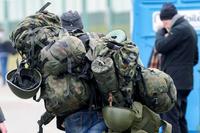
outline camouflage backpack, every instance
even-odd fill
[[[44,99],[45,106],[47,111],[54,114],[55,115],[59,116],[60,115],[68,115],[75,112],[76,111],[81,109],[82,108],[88,107],[88,103],[90,96],[90,90],[88,85],[86,82],[86,81],[79,79],[77,77],[69,75],[64,75],[61,77],[50,75],[45,79],[41,97],[42,98]]]
[[[73,74],[71,75],[81,73],[81,69],[82,65],[85,65],[85,60],[84,62],[86,52],[85,48],[81,41],[77,37],[71,36],[67,34],[63,34],[63,35],[58,37],[60,38],[54,42],[54,43],[47,46],[42,49],[40,53],[40,58],[41,62],[44,62],[41,64],[44,64],[43,71],[44,75],[54,75],[58,76],[60,74],[66,73]]]
[[[174,105],[177,99],[177,94],[175,86],[171,77],[167,74],[157,69],[153,68],[149,69],[142,69],[141,71],[142,77],[142,79],[138,81],[138,92],[139,93],[135,94],[140,96],[140,100],[151,109],[157,113],[161,113],[169,111]]]
[[[81,41],[77,38],[69,35],[67,31],[60,27],[60,20],[58,16],[52,13],[43,10],[44,8],[35,14],[27,17],[17,26],[16,30],[12,31],[11,39],[17,52],[21,55],[23,64],[26,64],[26,68],[36,68],[41,72],[42,76],[42,82],[40,87],[41,95],[39,99],[35,99],[38,101],[43,98],[47,112],[41,119],[38,123],[40,126],[40,131],[43,124],[47,124],[55,115],[68,114],[72,113],[77,110],[87,106],[88,100],[90,96],[89,88],[85,80],[81,79],[81,78],[69,73],[72,71],[73,72],[72,68],[76,67],[76,70],[82,72],[75,64],[81,63],[82,59],[85,53],[85,49]],[[64,69],[64,71],[60,71],[60,66]],[[65,68],[67,68],[67,72],[65,73]]]
[[[87,72],[86,65],[84,60],[86,51],[84,46],[80,39],[77,38],[68,34],[60,34],[59,38],[52,44],[47,45],[41,50],[40,55],[40,60],[43,65],[42,70],[43,76],[45,80],[42,88],[43,92],[41,97],[45,100],[45,106],[48,111],[56,115],[69,114],[74,112],[88,105],[88,101],[90,97],[90,89],[88,85],[84,79],[84,77],[81,77],[82,73],[85,77],[83,70]]]
[[[138,49],[135,44],[131,43],[133,42],[125,41],[119,43],[111,39],[103,38],[98,42],[103,42],[98,45],[97,44],[94,48],[93,52],[91,52],[94,59],[91,65],[91,68],[95,78],[96,79],[98,88],[103,95],[106,95],[105,100],[112,96],[112,101],[115,105],[116,106],[124,106],[126,103],[131,104],[132,100],[131,95],[132,97],[133,90],[132,86],[133,86],[131,81],[134,76],[136,72],[136,66],[138,65],[138,61],[137,63],[139,52],[138,54]],[[110,100],[109,103],[111,102]]]
[[[41,89],[41,96],[44,100],[47,111],[57,115],[61,113],[67,112],[68,113],[74,110],[78,109],[78,105],[81,108],[85,103],[89,97],[88,91],[88,87],[83,82],[76,74],[83,71],[80,67],[76,67],[80,64],[81,67],[85,65],[82,62],[86,53],[85,48],[81,41],[77,38],[69,35],[67,31],[60,27],[61,25],[60,20],[58,16],[50,12],[44,11],[45,5],[40,11],[33,15],[27,17],[17,26],[16,30],[12,32],[11,38],[14,42],[14,46],[21,55],[23,60],[27,60],[28,67],[37,67],[40,71],[42,75],[43,79]],[[72,105],[77,106],[75,107],[67,108]],[[61,107],[66,104],[68,106]],[[61,93],[65,93],[62,96]],[[58,84],[58,86],[53,86]],[[79,100],[75,99],[78,98]],[[83,100],[80,99],[83,98]]]
[[[22,57],[23,59],[27,61],[29,65],[33,66],[38,63],[34,62],[37,61],[40,50],[45,46],[54,41],[61,31],[62,32],[64,31],[61,27],[60,18],[56,15],[47,11],[43,11],[46,6],[40,9],[40,10],[33,15],[26,17],[22,22],[18,24],[16,28],[12,33],[10,37],[13,43],[13,46]]]
[[[88,101],[90,97],[90,88],[87,82],[82,78],[75,75],[74,70],[75,68],[77,73],[86,72],[79,69],[81,68],[76,65],[80,63],[83,67],[87,65],[82,64],[82,60],[86,52],[84,47],[81,41],[77,38],[69,35],[67,31],[61,28],[60,20],[58,16],[50,12],[44,11],[45,5],[41,10],[33,15],[27,17],[20,23],[18,25],[11,35],[11,39],[14,47],[21,56],[22,60],[17,69],[21,70],[20,65],[28,69],[28,70],[32,70],[36,68],[42,74],[37,77],[34,75],[33,71],[22,77],[21,73],[16,72],[17,76],[16,80],[20,80],[24,77],[29,79],[24,81],[27,83],[24,87],[25,90],[31,88],[31,90],[23,91],[23,95],[27,98],[35,98],[34,100],[38,101],[42,98],[44,102],[47,112],[42,116],[38,123],[40,127],[40,132],[42,132],[42,125],[47,124],[56,116],[65,114],[66,115],[74,112],[82,108],[86,108],[88,105]],[[35,95],[37,92],[39,88],[41,91],[39,99],[36,99]],[[30,79],[30,83],[34,82],[36,84],[28,84]],[[29,92],[33,89],[34,87],[34,92]],[[14,78],[11,74],[10,79]],[[63,71],[60,71],[62,66]]]

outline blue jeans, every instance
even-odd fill
[[[101,133],[107,129],[106,125],[105,124],[101,113],[99,112],[93,111],[84,110],[77,112],[65,118],[64,124],[66,133]]]
[[[6,83],[6,79],[7,67],[8,56],[2,56],[1,58],[0,56],[1,70],[1,71],[3,83],[4,85]]]

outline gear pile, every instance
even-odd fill
[[[17,27],[12,33],[11,37],[14,47],[23,58],[15,70],[10,72],[7,77],[8,84],[12,91],[20,98],[28,98],[35,97],[38,90],[41,90],[41,97],[44,101],[46,110],[51,113],[57,116],[71,114],[84,107],[89,107],[96,104],[93,99],[99,94],[103,102],[97,105],[103,109],[103,114],[106,124],[111,131],[116,132],[130,131],[131,132],[158,132],[159,127],[167,124],[161,120],[157,113],[162,113],[170,110],[173,106],[176,100],[176,89],[170,76],[161,71],[154,69],[144,68],[139,61],[139,50],[135,44],[127,40],[124,32],[120,30],[110,32],[109,34],[99,37],[89,37],[89,42],[82,42],[78,36],[70,34],[62,27],[58,16],[52,13],[45,11],[40,11],[33,15],[26,17]],[[121,113],[124,114],[122,119]]]

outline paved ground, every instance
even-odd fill
[[[37,121],[44,112],[45,110],[43,104],[43,102],[38,103],[31,99],[26,100],[18,98],[18,97],[14,95],[8,87],[7,85],[5,86],[1,86],[0,89],[0,106],[2,107],[4,114],[6,118],[6,124],[8,128],[8,133],[37,133],[38,129]],[[63,132],[57,129],[55,119],[52,122],[45,126],[44,127],[44,133],[63,133]]]

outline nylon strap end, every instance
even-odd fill
[[[45,10],[45,9],[52,3],[48,2],[37,12],[41,12]]]

